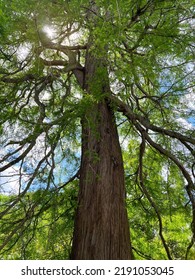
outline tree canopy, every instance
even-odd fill
[[[44,0],[40,1],[16,0],[0,0],[0,185],[1,189],[0,204],[0,254],[2,259],[56,259],[69,258],[74,224],[74,215],[77,203],[80,176],[81,146],[82,137],[81,124],[84,116],[92,114],[94,106],[103,100],[108,102],[115,115],[124,164],[127,212],[130,223],[132,250],[136,259],[195,259],[195,175],[194,146],[195,142],[194,121],[194,8],[193,1],[121,0],[112,1],[98,0],[94,1],[80,0]],[[85,84],[86,66],[88,62],[86,58],[89,51],[98,66],[88,85]],[[102,90],[102,83],[108,79],[109,89]],[[87,122],[93,128],[93,118],[88,117]],[[93,89],[93,94],[88,94],[86,88]],[[98,161],[98,155],[94,152],[93,160]],[[11,186],[15,188],[14,192],[7,193]]]

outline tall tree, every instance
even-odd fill
[[[158,222],[159,236],[167,258],[173,259],[173,250],[167,241],[164,227],[163,214],[168,215],[165,208],[160,202],[162,193],[169,197],[169,205],[172,212],[177,213],[177,209],[187,207],[191,217],[191,239],[186,246],[185,257],[187,258],[194,245],[195,237],[194,157],[194,136],[192,112],[193,104],[185,101],[192,96],[193,78],[193,5],[182,1],[146,1],[142,0],[108,1],[101,0],[91,1],[80,0],[66,1],[39,1],[14,0],[0,2],[0,17],[2,17],[0,28],[1,41],[0,46],[0,108],[1,154],[0,167],[2,186],[10,184],[5,178],[16,178],[18,186],[18,193],[1,203],[1,222],[4,227],[1,237],[2,242],[0,249],[4,252],[15,245],[30,227],[33,221],[33,235],[25,242],[27,247],[35,234],[39,218],[50,208],[56,206],[56,196],[60,196],[77,181],[79,186],[77,208],[75,218],[71,255],[71,259],[133,259],[132,249],[139,255],[139,250],[132,246],[135,236],[130,240],[126,202],[130,202],[128,214],[132,218],[134,200],[138,202],[146,212],[150,212],[150,222],[155,214]],[[184,198],[175,206],[175,200],[170,198],[170,187],[177,190]],[[172,185],[164,188],[165,180],[168,185],[176,173],[178,178]],[[6,221],[12,219],[13,229]],[[151,158],[158,162],[157,167]]]

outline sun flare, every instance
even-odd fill
[[[46,25],[43,27],[43,30],[50,39],[54,39],[56,35],[56,31],[52,26]]]

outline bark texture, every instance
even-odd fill
[[[123,163],[120,145],[114,115],[112,109],[106,101],[104,97],[109,91],[109,86],[107,72],[104,60],[95,58],[90,52],[87,52],[86,63],[86,72],[84,86],[86,93],[91,95],[100,93],[100,100],[92,104],[85,113],[82,120],[82,155],[80,175],[80,188],[78,206],[75,221],[75,225],[71,258],[85,260],[89,259],[94,260],[100,259],[104,260],[108,259],[132,259],[132,252],[130,242],[130,236],[129,227],[125,203],[125,188]]]

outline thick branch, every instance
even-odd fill
[[[6,77],[5,76],[1,78],[0,77],[0,81],[4,82],[5,83],[13,83],[17,84],[28,81],[31,81],[35,79],[35,76],[31,74],[26,74],[28,75],[24,75],[23,77],[14,78]]]
[[[84,75],[84,68],[81,64],[76,61],[76,57],[71,57],[71,59],[69,59],[69,62],[61,60],[53,60],[49,61],[44,59],[41,59],[44,65],[49,66],[64,66],[63,72],[68,72],[72,71],[77,79],[78,82],[81,87],[83,87]]]
[[[150,123],[149,119],[146,118],[135,113],[131,110],[129,106],[122,101],[116,97],[112,95],[113,96],[109,96],[109,97],[112,103],[113,102],[118,106],[119,110],[120,111],[124,113],[128,118],[132,120],[137,121],[147,129],[149,129],[155,132],[162,133],[160,134],[166,135],[179,140],[184,144],[186,142],[193,144],[195,144],[195,139],[192,138],[184,135],[175,131],[170,130],[160,127],[157,126]]]
[[[55,43],[48,41],[49,42],[44,42],[42,41],[43,48],[44,47],[50,49],[51,49],[59,51],[66,53],[66,52],[71,51],[86,50],[87,46],[86,45],[82,45],[68,46]]]

